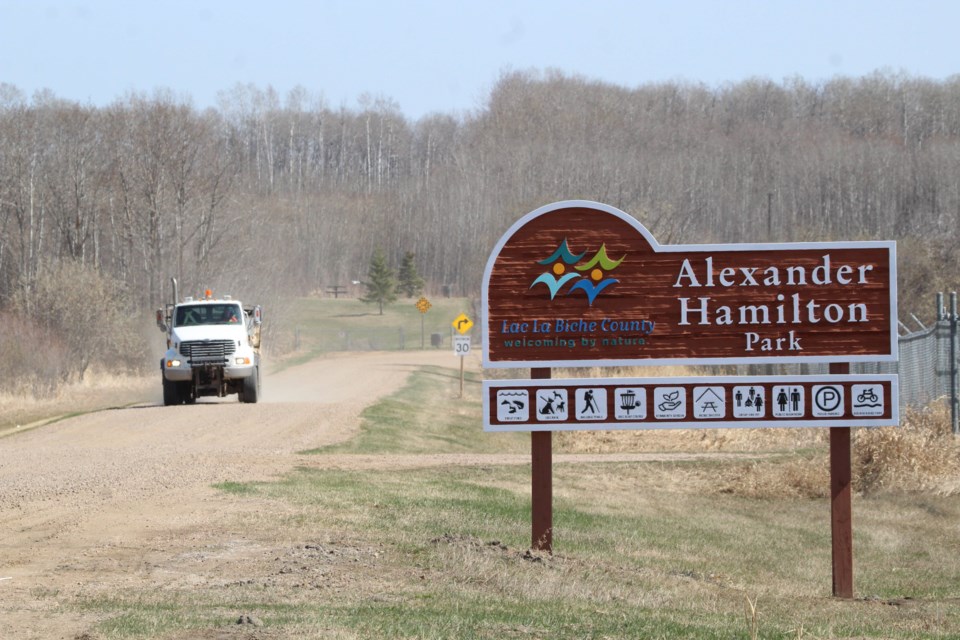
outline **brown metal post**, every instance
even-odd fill
[[[531,490],[532,500],[532,536],[531,549],[552,552],[552,431],[531,431],[531,442],[532,482]],[[532,368],[531,379],[551,379],[551,368]]]
[[[851,427],[831,427],[830,433],[831,526],[832,542],[833,597],[852,599],[854,594],[853,581],[853,556],[851,470]],[[830,363],[830,374],[849,374],[849,363]]]

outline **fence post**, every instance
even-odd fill
[[[954,436],[960,435],[960,425],[958,425],[958,418],[960,399],[958,396],[958,371],[957,362],[958,354],[957,349],[958,317],[957,292],[951,292],[950,297],[950,311],[949,315],[950,329],[950,372],[951,376],[950,380],[951,416],[951,428]]]

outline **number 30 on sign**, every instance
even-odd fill
[[[462,357],[468,355],[471,349],[471,336],[467,335],[466,336],[460,335],[462,336],[453,336],[453,344],[454,354]]]

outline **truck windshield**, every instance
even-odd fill
[[[182,305],[176,308],[175,326],[213,325],[224,324],[239,324],[243,315],[239,304],[226,303],[222,304],[210,304]]]

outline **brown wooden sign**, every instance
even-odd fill
[[[607,205],[583,201],[567,201],[545,206],[523,217],[500,240],[487,262],[483,285],[483,365],[493,367],[617,366],[643,364],[794,362],[896,361],[897,357],[895,243],[882,241],[719,245],[659,245],[647,229],[626,213]]]

